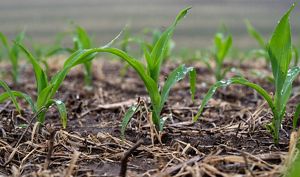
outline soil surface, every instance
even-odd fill
[[[196,62],[186,64],[197,67],[197,89],[195,102],[191,102],[188,77],[181,81],[171,90],[169,98],[162,112],[162,116],[167,118],[166,124],[158,139],[149,118],[151,109],[148,97],[141,80],[133,70],[129,69],[125,76],[121,77],[119,73],[124,64],[114,61],[100,60],[94,63],[94,79],[92,88],[85,87],[83,83],[83,77],[80,67],[72,70],[57,93],[56,98],[62,100],[66,105],[68,112],[68,124],[66,129],[62,129],[58,113],[54,107],[48,110],[45,124],[41,125],[36,122],[35,118],[28,105],[21,101],[22,109],[22,114],[18,113],[10,101],[0,104],[0,176],[117,176],[127,168],[127,176],[247,176],[279,176],[283,169],[286,156],[288,151],[290,135],[292,128],[292,117],[296,103],[300,100],[299,94],[294,94],[290,100],[280,134],[280,142],[278,146],[274,145],[272,135],[264,128],[272,120],[272,114],[265,101],[251,89],[237,85],[219,89],[215,95],[209,102],[199,120],[195,124],[191,121],[209,87],[214,81],[213,74],[203,65]],[[233,66],[248,79],[259,84],[269,91],[273,91],[272,83],[265,77],[271,74],[259,60],[241,65],[237,62],[228,63],[227,66]],[[19,85],[9,84],[13,89],[23,91],[35,98],[36,94],[34,75],[30,66],[25,66],[21,68],[22,73]],[[126,131],[126,138],[122,140],[120,132],[122,119],[126,110],[132,104],[139,104],[139,109],[130,122]],[[172,61],[167,63],[163,68],[161,79],[162,83],[170,71],[180,64]],[[50,75],[54,74],[60,66],[58,59],[54,58],[50,65]],[[293,93],[298,93],[299,79],[294,83],[295,89]],[[0,67],[4,71],[9,71],[10,67],[4,65]],[[236,75],[231,71],[226,77]],[[8,75],[4,80],[9,81]]]

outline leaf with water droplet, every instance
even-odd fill
[[[122,121],[121,126],[121,135],[122,139],[125,139],[125,131],[127,127],[128,124],[133,116],[137,110],[138,106],[134,105],[130,107],[126,112]]]
[[[215,83],[209,90],[206,94],[197,113],[197,114],[193,119],[193,121],[197,121],[199,117],[202,113],[205,106],[214,94],[218,88],[228,86],[232,84],[238,84],[247,86],[257,91],[268,103],[273,112],[275,111],[275,107],[273,103],[272,97],[268,94],[268,92],[258,85],[255,84],[249,81],[242,77],[234,77],[227,80],[222,80]]]
[[[4,89],[8,94],[15,106],[18,112],[21,113],[21,110],[19,105],[16,99],[15,95],[14,95],[9,87],[4,81],[0,80],[0,86],[4,88]]]
[[[67,113],[65,105],[62,101],[58,100],[50,100],[50,102],[53,102],[56,106],[59,112],[62,125],[63,128],[66,128],[67,124]]]
[[[186,75],[188,73],[193,71],[193,68],[191,67],[186,67],[185,65],[181,65],[178,67],[170,73],[162,89],[161,94],[161,100],[160,105],[158,110],[155,111],[160,112],[161,112],[161,108],[162,109],[165,102],[168,97],[170,89],[179,81],[183,79]]]

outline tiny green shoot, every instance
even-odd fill
[[[19,82],[19,50],[18,46],[14,43],[10,46],[8,42],[7,38],[4,34],[0,32],[0,39],[6,51],[8,57],[12,66],[12,76],[14,84]],[[22,42],[25,36],[25,32],[23,31],[16,36],[15,41],[19,43]]]
[[[218,81],[224,78],[225,75],[228,70],[229,69],[226,69],[222,70],[223,66],[224,60],[230,49],[232,45],[232,39],[231,35],[225,37],[224,34],[219,32],[215,35],[214,42],[215,46],[214,51],[214,57],[216,66],[214,72],[216,80]]]

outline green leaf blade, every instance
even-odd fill
[[[2,43],[6,50],[9,55],[9,51],[10,51],[6,36],[4,34],[0,32],[0,38],[2,42]]]
[[[300,103],[298,103],[296,107],[295,112],[293,118],[293,129],[295,130],[297,126],[300,114]]]
[[[292,85],[294,81],[300,73],[300,67],[294,67],[290,69],[289,69],[281,91],[280,98],[281,98],[279,110],[281,107],[281,114],[283,114],[283,110],[285,110],[286,105],[290,97],[292,90]]]
[[[61,101],[59,100],[53,100],[55,104],[58,109],[59,112],[62,125],[63,128],[65,129],[67,125],[67,113],[65,104]]]
[[[212,99],[212,97],[218,88],[222,87],[226,87],[232,84],[238,84],[242,85],[247,86],[255,90],[266,100],[270,107],[273,113],[276,112],[275,109],[275,107],[273,103],[272,98],[268,93],[268,92],[258,85],[254,84],[255,83],[250,82],[244,78],[240,77],[235,77],[227,80],[222,80],[215,83],[209,90],[203,99],[200,107],[198,111],[196,116],[193,119],[194,122],[197,121],[203,110],[205,106],[208,102],[211,97]]]
[[[158,82],[158,79],[162,62],[163,58],[164,55],[168,47],[168,43],[173,34],[174,31],[178,23],[179,22],[183,19],[191,8],[192,7],[188,7],[179,12],[175,20],[171,26],[165,31],[164,31],[160,37],[157,41],[152,50],[150,56],[151,56],[151,60],[153,60],[154,64],[147,67],[151,67],[149,69],[151,77],[155,82]]]
[[[38,92],[38,96],[42,91],[42,90],[48,86],[48,79],[46,74],[35,58],[22,44],[18,43],[16,43],[26,55],[28,60],[29,60],[34,70],[35,75],[36,79],[37,88]]]
[[[253,26],[250,22],[251,21],[247,20],[245,21],[247,29],[247,30],[250,36],[251,36],[255,39],[262,49],[265,49],[266,46],[265,41],[263,37]]]
[[[289,20],[289,17],[291,12],[294,8],[295,5],[293,5],[280,20],[273,33],[268,46],[268,51],[270,58],[272,66],[272,70],[275,81],[275,85],[277,94],[276,97],[280,96],[278,94],[281,90],[283,86],[288,70],[289,65],[292,57],[291,33],[291,28]]]
[[[168,97],[170,90],[175,84],[181,80],[189,73],[193,71],[193,68],[191,67],[186,67],[185,65],[181,65],[178,67],[170,73],[161,91],[161,100],[160,105],[158,110],[155,110],[160,113],[164,105],[164,104]]]
[[[17,91],[12,90],[11,93],[16,97],[23,98],[30,106],[33,112],[36,113],[36,109],[33,101],[31,97],[28,95],[24,93]],[[8,93],[10,92],[5,92],[1,94],[0,97],[0,103],[8,99],[9,98],[11,98],[10,94]]]
[[[121,127],[121,135],[122,139],[125,139],[125,132],[128,125],[131,119],[136,112],[138,107],[139,106],[134,105],[130,107],[126,112],[122,120]]]
[[[192,101],[194,102],[195,98],[196,88],[196,82],[197,74],[195,69],[191,69],[193,70],[189,72],[190,89],[191,97]]]
[[[19,113],[21,113],[21,110],[19,105],[15,96],[9,87],[4,81],[0,80],[0,86],[4,88],[4,89],[8,94],[16,108]]]

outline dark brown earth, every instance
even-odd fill
[[[203,65],[196,62],[188,64],[196,66],[198,74],[196,100],[194,104],[190,98],[188,78],[184,79],[173,88],[161,115],[169,117],[161,137],[161,144],[156,137],[151,142],[150,125],[148,120],[150,105],[143,84],[134,71],[129,70],[123,79],[118,74],[123,65],[115,61],[102,61],[95,63],[94,74],[94,85],[92,89],[85,88],[83,84],[83,77],[79,68],[74,69],[65,80],[56,97],[65,102],[68,112],[68,127],[62,130],[57,110],[52,108],[48,111],[45,125],[39,125],[34,121],[18,145],[17,143],[25,129],[22,125],[28,124],[34,115],[26,104],[22,104],[23,112],[20,116],[10,101],[0,104],[0,176],[111,176],[118,176],[121,168],[121,160],[124,156],[139,140],[140,144],[129,154],[127,176],[239,176],[279,176],[283,169],[285,160],[288,150],[294,108],[300,99],[299,95],[293,95],[287,109],[287,114],[280,135],[280,142],[278,146],[274,146],[272,137],[264,126],[271,121],[272,115],[265,101],[252,90],[245,87],[236,85],[220,89],[206,107],[202,116],[196,123],[192,123],[192,118],[209,86],[213,81],[212,73]],[[273,90],[271,83],[263,78],[258,78],[254,71],[270,74],[261,62],[257,60],[242,65],[237,62],[228,63],[227,65],[237,67],[250,80],[261,85],[269,91]],[[22,76],[20,85],[11,85],[13,89],[23,91],[35,97],[34,77],[30,67],[25,66],[22,70]],[[125,112],[129,106],[137,102],[138,99],[143,103],[127,128],[125,141],[120,138],[120,123]],[[162,81],[167,75],[178,63],[168,62],[162,72]],[[57,65],[52,65],[51,74],[57,70]],[[296,94],[300,81],[295,82]],[[2,70],[9,70],[9,66],[2,66]],[[229,72],[227,76],[231,76],[234,74]],[[7,76],[4,80],[10,80]]]

